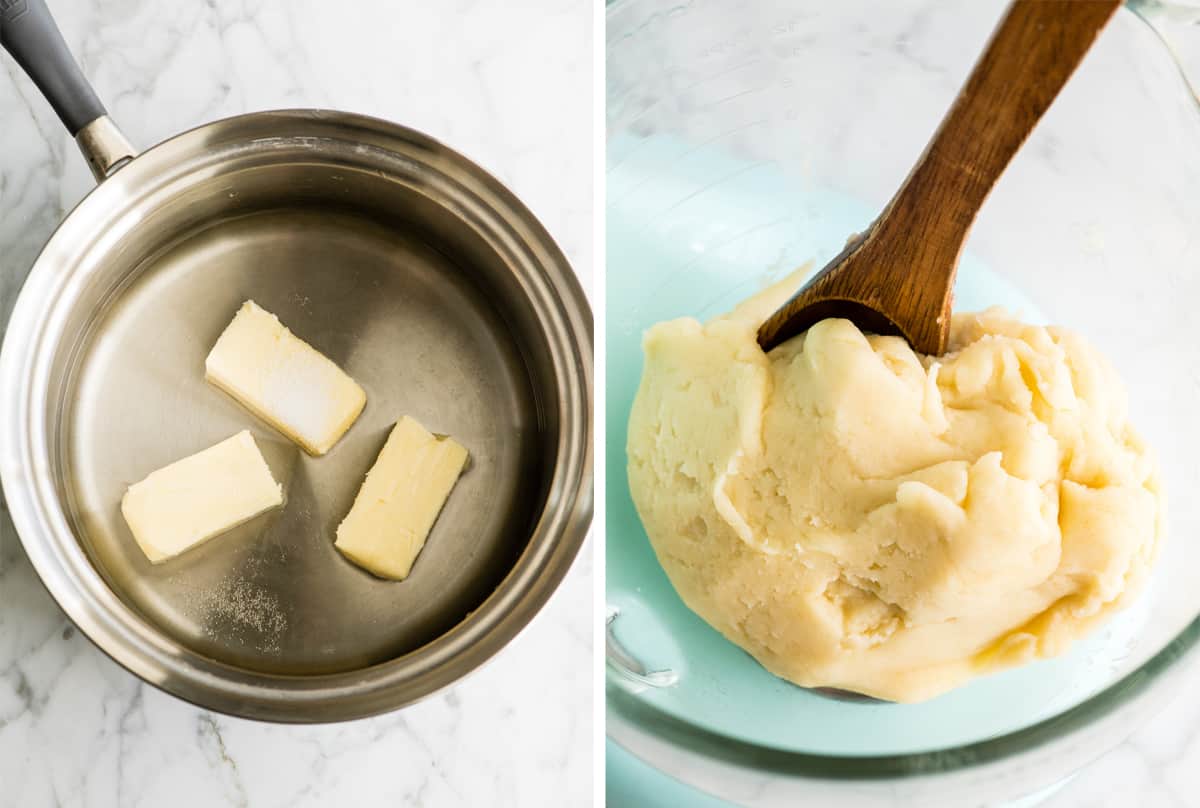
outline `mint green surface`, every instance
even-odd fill
[[[606,741],[606,805],[610,808],[731,808],[731,804],[706,794],[669,777],[630,754],[612,741]]]
[[[830,755],[902,754],[957,746],[1019,729],[1081,701],[1107,683],[1137,626],[1138,614],[1127,613],[1062,657],[991,676],[921,705],[851,704],[817,696],[773,676],[684,607],[657,562],[629,498],[625,468],[626,421],[641,373],[640,334],[654,322],[680,316],[711,318],[808,260],[820,265],[838,252],[849,234],[867,226],[875,210],[832,189],[815,187],[768,164],[745,163],[727,154],[661,136],[648,139],[618,138],[609,147],[607,229],[607,593],[609,604],[621,610],[615,630],[618,639],[650,669],[670,668],[680,675],[675,686],[648,690],[640,696],[665,711],[710,730],[783,749]],[[956,294],[957,311],[1002,305],[1030,321],[1043,321],[1042,315],[1016,290],[968,254],[961,264]]]

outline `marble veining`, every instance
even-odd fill
[[[4,509],[0,514],[0,808],[55,806],[370,806],[583,805],[591,802],[594,735],[592,688],[591,542],[545,609],[503,653],[459,685],[411,708],[373,719],[326,726],[294,727],[249,722],[201,710],[145,685],[110,661],[73,628],[37,582]],[[295,106],[335,107],[396,120],[439,138],[490,170],[529,205],[571,259],[586,290],[592,280],[592,11],[586,4],[535,0],[519,3],[483,0],[422,4],[359,0],[353,4],[295,0],[50,0],[65,37],[114,118],[134,144],[145,147],[186,128],[244,111]],[[0,63],[0,326],[6,322],[22,279],[46,237],[93,183],[76,147],[32,84],[5,54]]]

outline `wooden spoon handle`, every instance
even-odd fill
[[[1120,0],[1014,0],[935,135],[901,188],[867,232],[854,241],[759,327],[758,344],[766,351],[827,317],[847,317],[866,330],[903,336],[918,351],[938,356],[947,349],[951,319],[952,293],[959,255],[975,216],[997,179],[1060,90],[1118,6]]]
[[[959,252],[976,214],[999,176],[1061,89],[1118,6],[1121,0],[1014,0],[920,160],[880,218],[872,234],[886,242],[920,240],[925,243],[909,246],[909,258],[920,259],[916,267],[948,269],[947,288],[952,280]]]

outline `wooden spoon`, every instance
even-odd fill
[[[757,340],[766,351],[828,317],[845,317],[867,332],[902,335],[918,352],[939,356],[946,350],[950,321],[952,289],[960,252],[975,217],[990,190],[1119,5],[1121,0],[1014,0],[922,157],[878,219],[761,326]]]

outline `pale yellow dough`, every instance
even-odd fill
[[[756,327],[799,283],[792,277],[704,326],[688,318],[658,324],[645,336],[645,370],[629,423],[628,456],[631,493],[660,562],[688,606],[774,673],[805,687],[832,686],[900,702],[926,700],[990,671],[1058,653],[1131,601],[1146,580],[1165,522],[1155,462],[1127,421],[1126,393],[1109,363],[1071,331],[1021,324],[999,310],[954,316],[950,351],[939,359],[917,355],[898,337],[865,336],[846,320],[826,320],[765,356],[755,342]]]

